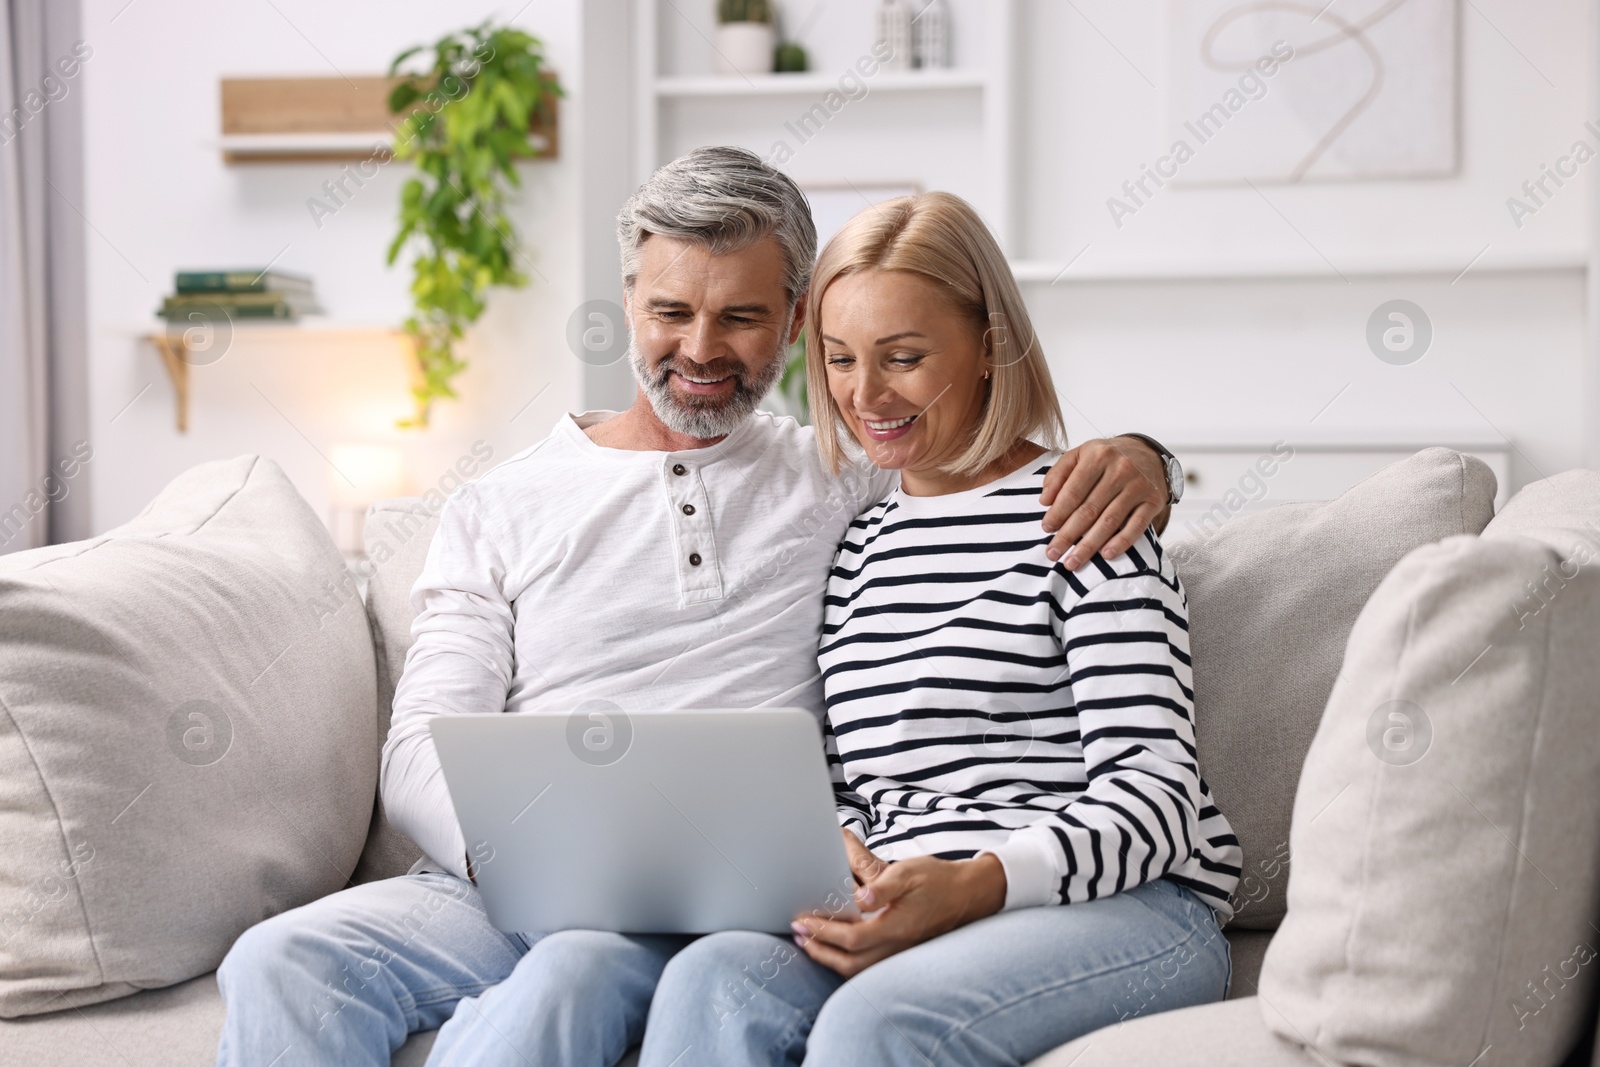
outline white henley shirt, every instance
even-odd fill
[[[428,728],[432,716],[516,712],[568,715],[587,700],[604,698],[626,712],[665,709],[803,707],[822,719],[825,704],[817,657],[829,571],[839,542],[855,516],[893,490],[898,475],[863,464],[832,475],[820,460],[811,427],[759,411],[714,446],[678,452],[634,451],[599,446],[583,430],[618,413],[600,411],[563,416],[547,438],[450,494],[412,596],[414,639],[394,698],[392,725],[383,751],[381,790],[388,818],[442,868],[466,876],[465,846]]]

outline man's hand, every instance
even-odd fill
[[[1065,453],[1047,474],[1040,502],[1048,508],[1043,523],[1044,530],[1055,534],[1046,552],[1051,561],[1062,560],[1069,570],[1079,570],[1097,551],[1110,560],[1123,554],[1152,523],[1164,530],[1169,511],[1165,467],[1159,455],[1142,441],[1134,438],[1093,439]]]
[[[972,860],[950,861],[923,856],[882,865],[882,871],[859,890],[856,897],[864,912],[881,909],[861,920],[827,920],[808,914],[794,921],[795,941],[810,958],[848,978],[892,955],[1001,910],[1007,893],[1004,869],[995,855],[984,855]]]

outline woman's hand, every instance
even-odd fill
[[[1135,437],[1090,440],[1063,454],[1046,476],[1041,501],[1047,508],[1043,530],[1054,534],[1046,555],[1053,560],[1063,558],[1068,570],[1078,570],[1097,552],[1112,560],[1127,550],[1153,521],[1160,530],[1169,512],[1165,466],[1157,452]]]
[[[795,941],[810,958],[848,978],[892,955],[1001,910],[1007,893],[1004,869],[995,855],[983,855],[971,860],[950,861],[921,856],[885,864],[856,842],[857,848],[882,869],[856,893],[862,911],[875,912],[860,920],[829,920],[803,915],[794,921]],[[858,869],[852,853],[852,870]]]
[[[867,885],[888,867],[888,863],[872,853],[855,833],[848,829],[841,829],[843,837],[849,865],[858,885]]]

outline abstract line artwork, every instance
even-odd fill
[[[1458,0],[1171,0],[1167,128],[1173,154],[1184,160],[1174,180],[1186,184],[1448,176],[1458,168]]]

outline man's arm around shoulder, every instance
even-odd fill
[[[1047,556],[1061,560],[1069,570],[1077,570],[1098,552],[1110,560],[1122,555],[1151,524],[1161,533],[1169,519],[1174,487],[1169,486],[1167,461],[1154,440],[1140,435],[1125,435],[1113,438],[1091,440],[1064,453],[1046,476],[1041,501],[1048,509],[1042,526],[1053,535]]]

